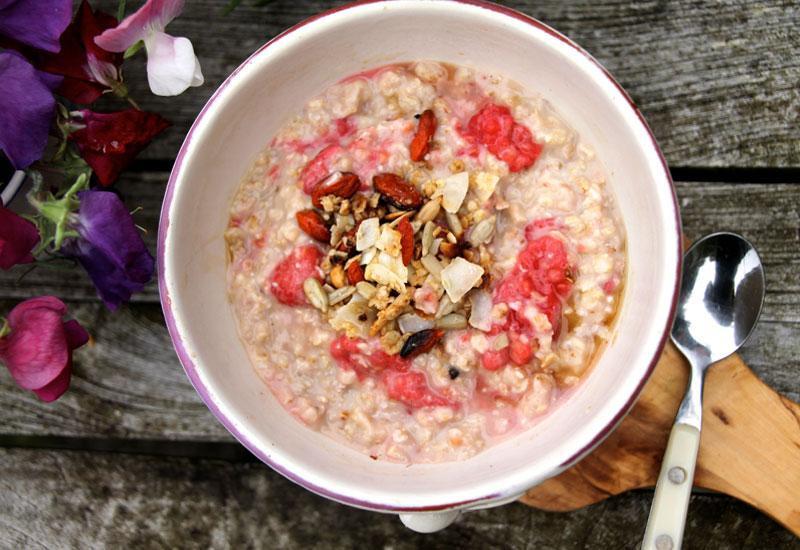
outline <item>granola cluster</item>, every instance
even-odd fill
[[[505,205],[492,198],[500,176],[489,172],[467,172],[459,160],[451,162],[449,176],[440,179],[430,178],[424,165],[411,165],[407,174],[382,173],[373,176],[372,189],[364,191],[357,174],[336,171],[320,181],[311,194],[312,208],[295,213],[298,225],[307,235],[328,246],[320,263],[323,278],[308,277],[302,286],[308,302],[325,315],[333,328],[353,338],[379,337],[385,352],[408,357],[431,349],[446,331],[470,326],[488,332],[492,324],[492,300],[486,289],[490,285],[492,257],[487,246],[493,238],[498,215]],[[411,160],[423,161],[435,128],[434,113],[427,111],[420,116],[419,128],[411,145]]]

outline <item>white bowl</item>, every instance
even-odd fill
[[[633,404],[654,367],[669,330],[677,294],[681,261],[680,219],[670,175],[655,140],[630,98],[595,60],[567,38],[539,22],[512,10],[483,2],[402,1],[357,4],[323,13],[299,24],[263,46],[230,75],[205,106],[189,132],[173,167],[161,215],[158,243],[159,286],[166,321],[177,353],[192,383],[209,408],[242,444],[274,469],[309,490],[342,503],[378,511],[413,512],[448,511],[494,505],[508,501],[578,461],[612,431]],[[533,428],[462,462],[408,466],[373,460],[301,425],[284,410],[257,376],[238,337],[235,320],[226,295],[226,253],[223,238],[230,201],[248,167],[279,127],[311,97],[345,76],[377,65],[419,59],[440,60],[501,73],[549,99],[567,122],[591,144],[604,163],[626,227],[629,265],[625,293],[612,342],[572,396]],[[409,515],[405,520],[421,530],[437,528],[456,514],[448,512],[426,527]]]

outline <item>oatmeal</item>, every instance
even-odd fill
[[[258,158],[234,197],[226,237],[229,252],[228,289],[243,341],[258,374],[285,408],[303,423],[376,459],[413,463],[464,459],[534,424],[578,383],[609,336],[625,271],[624,231],[600,160],[544,99],[499,76],[432,61],[386,66],[346,78],[312,100],[282,127]]]

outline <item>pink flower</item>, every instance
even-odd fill
[[[51,402],[61,396],[69,386],[72,366],[72,350],[84,345],[90,336],[76,320],[65,321],[61,320],[67,312],[65,304],[60,300],[52,296],[44,296],[27,300],[14,307],[10,313],[7,320],[10,331],[0,339],[0,359],[6,365],[17,384],[24,389],[33,391],[42,401]]]
[[[94,171],[100,183],[105,187],[115,181],[120,173],[149,142],[169,126],[169,122],[157,114],[133,109],[128,109],[112,113],[98,113],[88,110],[77,111],[78,117],[72,122],[81,127],[70,134],[69,139],[75,142],[82,157]]]
[[[31,251],[40,240],[39,232],[34,224],[0,205],[0,269],[7,270],[15,265],[34,261]]]
[[[181,13],[185,0],[148,0],[140,9],[126,18],[116,27],[105,31],[95,38],[95,44],[110,52],[123,52],[138,42],[143,40],[148,56],[147,69],[149,86],[154,94],[165,96],[179,95],[189,87],[201,85],[204,80],[199,63],[189,39],[182,37],[174,37],[163,32],[168,24]]]

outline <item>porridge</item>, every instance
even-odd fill
[[[229,257],[228,290],[243,341],[256,371],[284,407],[303,423],[376,459],[410,463],[450,461],[467,458],[538,421],[579,381],[610,334],[625,270],[624,231],[600,160],[544,99],[499,76],[432,61],[386,66],[346,78],[307,103],[301,112],[284,124],[253,165],[234,197],[226,237]]]

